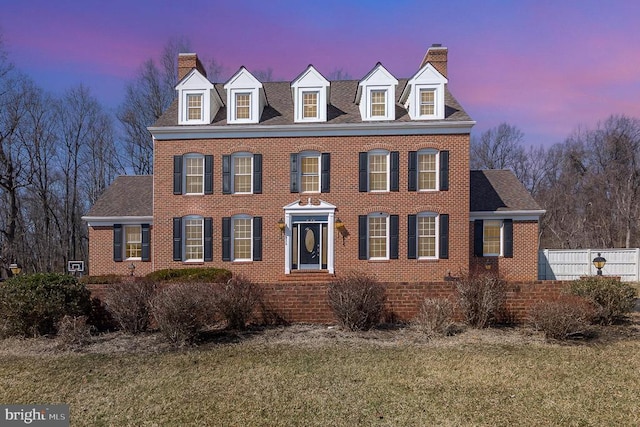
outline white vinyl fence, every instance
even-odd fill
[[[597,270],[593,265],[593,260],[599,253],[606,259],[606,263],[601,273],[606,276],[620,276],[622,281],[631,282],[640,281],[640,247],[632,249],[578,249],[574,250],[556,249],[546,249],[539,252],[538,279],[543,280],[574,280],[584,276],[596,275]]]

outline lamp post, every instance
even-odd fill
[[[602,276],[602,269],[605,265],[606,263],[606,259],[601,256],[601,253],[598,253],[596,258],[593,259],[593,264],[597,269],[597,274],[598,276]]]
[[[9,268],[13,276],[16,276],[20,274],[21,270],[21,268],[18,263],[14,262],[15,263],[10,264]]]

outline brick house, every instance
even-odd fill
[[[359,81],[328,81],[311,64],[291,82],[260,82],[243,66],[224,84],[210,82],[196,54],[180,54],[177,99],[150,129],[154,145],[154,176],[120,176],[84,217],[89,227],[89,266],[91,275],[128,274],[132,262],[137,276],[159,269],[199,266],[223,267],[265,284],[287,281],[321,281],[351,270],[367,271],[385,282],[435,282],[469,269],[489,267],[516,281],[537,279],[538,221],[544,212],[509,170],[469,171],[470,132],[474,123],[447,88],[447,48],[436,45],[429,48],[415,75],[399,80],[380,63]]]

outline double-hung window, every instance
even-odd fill
[[[321,153],[313,151],[306,151],[299,153],[292,153],[290,156],[290,191],[293,193],[326,193],[330,191],[330,153]]]
[[[435,89],[420,89],[420,116],[431,116],[435,115],[436,108],[436,104]]]
[[[437,190],[437,154],[435,151],[421,151],[417,153],[418,159],[418,191]]]
[[[320,192],[320,158],[319,154],[303,154],[300,158],[300,189],[302,193],[316,192]]]
[[[222,168],[223,180],[223,194],[258,194],[262,193],[262,155],[249,153],[235,153],[232,155],[224,155]]]
[[[391,152],[384,150],[371,150],[373,151],[359,153],[359,192],[381,192],[398,191],[399,167],[399,152]]]
[[[235,93],[235,120],[247,120],[251,119],[251,93]]]
[[[203,217],[186,217],[184,220],[184,261],[189,262],[196,262],[204,260],[204,242]]]
[[[439,151],[434,149],[425,149],[418,151],[410,151],[408,157],[408,191],[447,191],[449,187],[449,151],[443,150]]]
[[[203,94],[186,94],[187,104],[187,117],[189,121],[201,121],[203,116]]]
[[[137,260],[142,258],[142,231],[141,226],[137,225],[133,225],[124,227],[125,247],[125,259],[130,260]]]
[[[359,259],[378,260],[398,259],[398,215],[390,215],[382,212],[378,212],[359,216]]]
[[[476,219],[474,222],[474,255],[480,257],[486,256],[491,257],[501,256],[507,258],[513,257],[514,244],[513,243],[513,219]]]
[[[386,112],[387,94],[387,90],[371,90],[370,95],[370,117],[384,117],[388,114]]]
[[[204,156],[196,154],[184,155],[184,168],[185,172],[184,176],[185,184],[184,182],[185,194],[204,194]]]
[[[304,91],[302,97],[302,119],[318,119],[318,92],[314,91]]]
[[[262,260],[262,217],[254,217],[243,214],[222,218],[222,257],[223,261],[234,261],[238,262],[249,261],[258,261]]]
[[[436,215],[427,215],[423,214],[417,216],[417,252],[418,258],[435,258],[437,254],[436,245],[437,240],[436,227]]]
[[[189,153],[191,154],[179,155],[174,156],[173,187],[173,194],[179,195],[183,194],[192,195],[213,194],[213,155],[204,155],[197,153]]]
[[[447,259],[449,251],[449,215],[432,212],[420,212],[422,213],[408,215],[408,259]]]

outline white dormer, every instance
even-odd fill
[[[414,120],[445,119],[445,85],[448,81],[431,63],[427,63],[409,80],[400,98],[400,102],[407,108],[410,118]]]
[[[224,86],[227,94],[227,123],[232,124],[239,124],[258,123],[263,110],[266,105],[266,98],[262,83],[257,80],[245,67],[241,67],[229,80]]]
[[[398,80],[392,75],[378,62],[374,68],[360,81],[356,97],[356,103],[359,104],[360,113],[363,121],[384,120],[395,120],[395,89],[398,84]]]
[[[294,102],[294,120],[297,123],[310,122],[326,122],[327,118],[327,107],[330,97],[329,93],[330,83],[310,64],[306,70],[297,77],[291,84],[292,95]]]
[[[203,75],[198,70],[194,68],[185,75],[175,87],[178,92],[178,103],[179,107],[178,118],[178,124],[182,125],[201,124],[210,124],[220,108],[224,105],[222,100],[214,89],[213,84]]]

